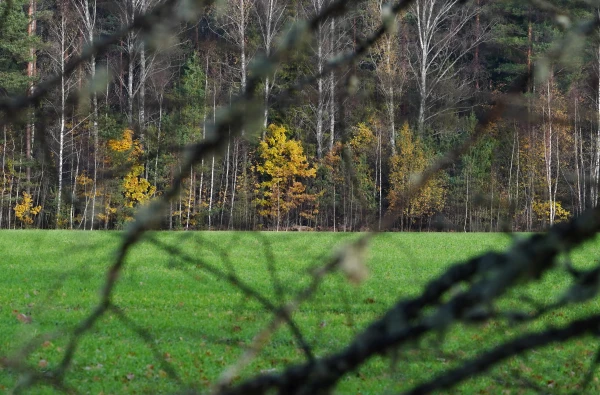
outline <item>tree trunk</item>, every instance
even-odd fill
[[[97,191],[97,187],[98,171],[97,173],[98,163],[99,140],[98,131],[98,103],[96,90],[92,91],[92,128],[94,143],[94,155],[93,159],[94,161],[92,199],[91,221],[90,230],[93,230],[95,219],[95,208]],[[92,82],[95,78],[96,72],[96,60],[95,56],[90,57],[91,76]]]
[[[233,173],[232,188],[232,192],[229,223],[229,227],[231,230],[233,226],[235,198],[237,183],[238,162],[239,154],[238,156],[239,147],[239,143],[236,138],[234,141],[234,152],[233,159],[234,161],[232,175]]]
[[[0,195],[0,230],[2,227],[4,208],[4,198],[6,191],[7,178],[6,175],[6,156],[7,134],[7,126],[3,124],[2,130],[3,128],[2,159],[2,168],[1,166],[2,174],[2,189]],[[10,211],[10,206],[9,209]]]
[[[213,202],[214,182],[215,161],[215,157],[213,153],[212,157],[211,168],[210,191],[209,196],[208,219],[208,228],[210,231],[212,224],[212,206]],[[213,87],[213,122],[216,123],[216,84]]]
[[[57,229],[60,228],[63,180],[63,165],[64,161],[63,154],[64,148],[65,126],[66,96],[66,90],[64,74],[65,62],[65,39],[66,17],[64,7],[61,11],[61,27],[59,41],[60,39],[60,50],[59,59],[61,80],[60,91],[61,98],[60,105],[59,136],[58,170],[58,182],[57,201],[56,218],[55,225]]]
[[[592,207],[594,207],[598,204],[598,200],[600,179],[600,77],[598,80],[597,103],[597,119],[598,123],[593,147],[594,151],[594,155],[592,165],[590,185],[590,198]],[[600,76],[600,45],[599,43],[597,50],[599,73]]]
[[[331,70],[329,78],[330,90],[330,106],[329,110],[330,114],[330,132],[329,147],[329,151],[332,151],[333,149],[335,138],[335,75],[334,70]],[[331,18],[330,25],[330,49],[332,54],[336,53],[335,52],[335,18]]]
[[[548,194],[549,214],[549,218],[550,226],[552,226],[554,222],[554,217],[555,209],[553,189],[553,176],[552,172],[553,162],[553,146],[552,141],[553,137],[552,113],[551,106],[551,91],[550,86],[551,82],[551,78],[549,78],[546,84],[546,93],[547,95],[546,100],[547,108],[546,106],[547,114],[546,125],[544,125],[544,152],[546,171],[546,181]]]
[[[318,97],[316,121],[317,156],[319,160],[322,158],[323,150],[323,125],[324,95],[323,88],[324,82],[322,76],[321,76],[323,68],[323,46],[322,27],[320,24],[317,30],[317,70],[318,74],[317,85],[317,91]],[[319,8],[318,12],[320,12],[320,5],[321,0],[319,0]]]
[[[225,160],[226,161],[225,166],[226,168],[224,181],[225,183],[223,197],[221,215],[220,224],[221,230],[223,227],[223,222],[225,213],[225,209],[227,201],[228,188],[229,184],[230,161],[230,154],[231,136],[229,136],[228,140],[226,153]]]
[[[576,96],[574,100],[574,147],[573,145],[575,159],[576,177],[576,201],[575,214],[579,215],[583,210],[581,192],[581,172],[580,167],[579,148],[579,142],[580,134],[579,136],[578,113],[578,96]]]
[[[191,213],[192,201],[192,197],[194,193],[194,178],[193,167],[190,167],[189,188],[188,204],[187,205],[186,223],[185,227],[186,231],[189,230],[189,226]]]
[[[34,135],[35,125],[33,120],[34,116],[32,111],[29,111],[26,127],[26,157],[27,161],[26,170],[26,174],[27,182],[26,189],[29,194],[31,185],[31,168],[32,150]],[[31,94],[33,89],[33,80],[36,74],[36,51],[34,47],[29,48],[29,59],[27,64],[28,88],[27,94]],[[28,27],[28,36],[33,37],[36,33],[36,27],[37,23],[36,16],[36,0],[29,0],[28,13],[29,20]]]
[[[159,115],[157,129],[157,138],[156,149],[155,164],[154,185],[158,187],[158,163],[160,146],[160,142],[162,125],[163,103],[163,94],[161,93],[158,98],[159,110]],[[156,189],[154,193],[156,195]]]

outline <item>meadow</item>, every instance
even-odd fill
[[[189,387],[207,392],[226,368],[238,360],[253,338],[273,317],[260,304],[227,281],[201,270],[204,264],[235,275],[276,304],[292,298],[309,284],[312,271],[337,249],[359,235],[350,233],[242,232],[153,232],[132,249],[112,300],[123,314],[110,310],[81,341],[65,384],[83,393],[166,393]],[[120,240],[119,232],[35,231],[0,231],[0,357],[14,358],[28,341],[43,333],[51,334],[26,358],[26,363],[40,372],[50,371],[60,360],[73,328],[88,315],[98,301],[99,293]],[[400,299],[418,294],[426,283],[454,263],[489,250],[506,249],[514,235],[473,233],[382,233],[370,242],[367,264],[370,277],[357,286],[338,273],[326,277],[318,292],[295,312],[293,318],[317,357],[341,349],[351,338]],[[539,331],[551,325],[560,326],[600,308],[597,299],[581,305],[560,309],[526,324],[499,319],[480,325],[456,325],[446,332],[433,334],[400,349],[392,356],[374,358],[358,371],[342,379],[334,392],[348,394],[397,393],[525,331]],[[449,391],[453,393],[536,393],[542,388],[549,393],[577,392],[600,345],[597,338],[585,337],[533,351],[513,358]],[[286,326],[275,332],[262,352],[235,379],[235,383],[260,372],[275,370],[304,360],[304,354]],[[555,299],[571,280],[561,269],[544,276],[541,280],[510,292],[498,303],[502,308],[528,310],[523,297],[545,302]],[[574,265],[583,268],[598,261],[600,242],[593,241],[571,255]],[[0,390],[13,389],[20,375],[0,363]],[[55,393],[52,387],[35,386],[31,393]],[[595,376],[587,390],[592,393],[600,391],[599,380]],[[183,257],[164,250],[164,246],[185,252]]]

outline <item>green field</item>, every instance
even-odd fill
[[[65,384],[84,393],[144,393],[171,392],[182,386],[208,390],[224,369],[234,363],[271,317],[257,302],[226,282],[202,271],[197,264],[205,262],[226,272],[235,272],[241,279],[274,302],[288,300],[310,283],[310,269],[358,234],[310,233],[158,232],[150,236],[184,251],[196,263],[172,256],[146,239],[133,248],[113,299],[131,321],[123,322],[114,312],[108,312],[80,343]],[[26,342],[46,332],[53,335],[32,352],[26,361],[41,372],[52,370],[61,358],[72,328],[88,315],[97,301],[106,270],[114,258],[121,234],[113,232],[33,231],[1,231],[0,236],[0,356],[13,358]],[[340,349],[349,339],[401,298],[419,294],[424,285],[452,263],[491,249],[502,249],[511,243],[508,235],[497,234],[385,233],[373,238],[368,253],[369,280],[355,287],[340,274],[328,276],[316,295],[294,314],[294,318],[317,357]],[[487,348],[492,347],[524,331],[540,330],[549,325],[560,325],[600,308],[596,300],[583,305],[559,310],[527,325],[495,320],[482,326],[456,326],[447,332],[429,335],[417,343],[401,348],[392,364],[389,358],[376,358],[340,382],[335,393],[362,394],[397,393]],[[527,390],[527,385],[538,386],[550,393],[576,392],[600,344],[596,338],[586,337],[525,354],[455,388],[453,393],[520,393],[537,392],[540,388]],[[257,359],[242,371],[236,382],[259,372],[303,361],[303,354],[285,326],[277,331]],[[544,303],[557,297],[570,280],[562,272],[549,274],[539,282],[511,292],[499,303],[502,307],[527,310],[518,297],[526,295]],[[578,267],[594,263],[600,255],[600,243],[596,242],[571,255]],[[5,367],[0,369],[0,390],[11,389],[20,378],[13,370]],[[600,391],[597,377],[588,389],[591,393]],[[33,393],[53,392],[49,387],[35,386]],[[182,384],[168,374],[167,364],[174,369]],[[145,340],[136,333],[141,327],[149,337]],[[23,322],[23,313],[32,322]]]

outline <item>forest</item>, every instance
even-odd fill
[[[587,3],[571,0],[556,0],[539,7],[523,1],[453,0],[417,0],[397,15],[384,0],[353,1],[351,11],[321,19],[314,35],[301,42],[277,67],[265,74],[253,88],[260,100],[251,104],[257,120],[245,126],[240,135],[232,133],[223,149],[196,165],[184,168],[190,145],[224,132],[210,127],[225,111],[291,30],[329,6],[333,0],[228,0],[207,3],[200,18],[190,18],[158,33],[132,29],[102,51],[93,52],[84,63],[73,62],[85,52],[165,2],[160,0],[0,0],[0,105],[16,95],[32,94],[51,77],[61,80],[33,107],[0,124],[0,228],[121,229],[133,219],[136,210],[171,188],[177,174],[186,173],[178,196],[171,200],[158,227],[164,229],[304,230],[347,231],[377,230],[386,214],[394,213],[392,230],[499,231],[536,231],[575,216],[598,203],[600,188],[600,41],[597,32],[586,39],[567,36],[572,22],[593,18],[598,11]],[[418,175],[456,146],[472,140],[476,126],[500,96],[510,92],[514,78],[531,70],[536,64],[547,78],[535,78],[512,96],[513,111],[489,124],[461,157],[429,179],[417,193],[409,193]],[[362,45],[383,20],[389,30],[360,57],[350,62],[339,62]],[[569,53],[559,59],[542,58],[559,40],[568,40]]]

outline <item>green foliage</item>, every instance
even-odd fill
[[[373,209],[375,206],[375,181],[373,175],[373,170],[375,166],[373,155],[375,149],[376,139],[370,127],[365,123],[360,123],[354,129],[354,133],[348,144],[353,155],[352,170],[357,181],[358,191],[360,198],[366,205],[365,209]]]
[[[183,75],[179,85],[178,94],[178,100],[180,104],[179,120],[180,126],[176,129],[178,132],[179,143],[185,143],[196,140],[200,137],[200,131],[202,126],[205,107],[205,82],[206,76],[201,64],[200,59],[197,54],[193,54],[187,61],[183,70]]]
[[[489,185],[490,176],[492,169],[494,153],[498,145],[498,141],[494,127],[488,127],[487,131],[481,138],[474,142],[467,152],[461,158],[463,168],[463,172],[468,173],[469,178],[474,180],[476,186],[485,190]],[[475,127],[476,121],[472,115],[465,135],[465,139],[472,139],[472,135]]]
[[[123,130],[126,129],[126,123],[122,115],[112,113],[109,108],[104,108],[106,109],[102,109],[101,114],[98,119],[98,123],[99,137],[103,139],[103,140],[118,139],[122,137]]]
[[[24,10],[25,0],[12,0],[12,6],[5,18],[4,13],[10,2],[4,1],[0,2],[0,15],[2,18],[0,25],[0,97],[7,95],[17,94],[23,94],[29,81],[25,73],[27,63],[30,59],[29,49],[34,46],[38,45],[38,39],[34,37],[29,37],[27,33],[28,18]]]

